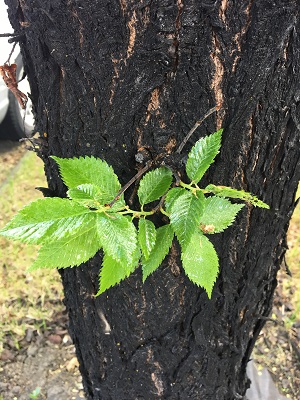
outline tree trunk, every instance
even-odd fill
[[[185,156],[197,138],[224,126],[223,145],[215,163],[203,181],[251,191],[270,205],[271,210],[259,210],[247,205],[235,225],[213,238],[220,260],[220,272],[210,301],[204,291],[190,282],[182,271],[178,245],[174,242],[170,254],[160,268],[142,284],[140,269],[122,283],[96,298],[101,253],[80,267],[61,271],[70,323],[70,332],[75,343],[87,399],[182,399],[229,400],[242,399],[249,384],[246,375],[246,367],[256,339],[271,309],[277,274],[286,250],[286,233],[294,205],[294,197],[299,177],[300,101],[299,4],[298,0],[132,0],[52,1],[38,0],[6,0],[15,32],[21,34],[21,48],[31,88],[37,130],[41,136],[38,154],[44,160],[49,186],[59,196],[65,196],[65,188],[49,155],[68,157],[94,155],[111,163],[123,185],[144,165],[136,162],[135,156],[141,150],[150,157],[174,150],[194,123],[212,106],[222,103],[222,109],[208,119],[185,147]]]

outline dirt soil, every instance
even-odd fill
[[[47,330],[27,330],[26,337],[19,343],[20,349],[15,349],[15,343],[11,343],[8,337],[5,348],[0,357],[0,390],[3,400],[27,400],[31,398],[54,400],[84,399],[84,394],[82,388],[81,377],[78,368],[78,362],[75,354],[75,350],[67,331],[67,316],[64,314],[55,316],[53,323],[47,326]],[[31,393],[40,387],[40,395],[37,397],[30,397]]]
[[[68,320],[65,313],[57,313],[51,323],[47,323],[47,329],[41,328],[37,330],[28,329],[24,338],[17,345],[8,336],[3,351],[0,356],[0,400],[17,400],[38,399],[59,400],[84,399],[80,374],[74,348],[67,331]],[[300,321],[296,321],[289,327],[283,322],[287,314],[292,315],[293,311],[290,300],[296,288],[291,285],[287,294],[282,288],[282,281],[287,277],[283,270],[279,275],[279,284],[276,294],[273,313],[260,336],[253,357],[259,368],[267,367],[279,389],[289,398],[296,400],[300,398],[300,351],[299,347],[300,331]],[[8,142],[0,142],[0,168],[6,169],[7,173],[13,168],[17,168],[18,162],[25,152],[24,148]],[[40,389],[40,394],[35,397],[32,391]]]

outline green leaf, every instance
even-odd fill
[[[221,145],[221,139],[223,128],[214,133],[198,140],[189,153],[188,158],[186,165],[186,171],[188,176],[193,182],[198,183],[201,179],[209,167],[214,161],[214,159],[219,152]]]
[[[24,207],[0,232],[1,235],[14,239],[29,243],[35,243],[39,244],[45,242],[50,242],[72,234],[75,231],[80,230],[82,225],[91,217],[91,211],[85,207],[67,199],[53,198],[46,198],[37,200]]]
[[[119,283],[126,278],[135,270],[138,265],[140,254],[139,250],[137,249],[134,254],[133,261],[131,264],[124,265],[105,253],[104,255],[103,262],[100,273],[99,278],[99,290],[96,295],[97,296],[101,294],[109,288]]]
[[[218,274],[219,266],[218,257],[213,245],[204,235],[197,231],[192,237],[186,249],[183,251],[181,256],[183,267],[189,279],[197,285],[203,287],[207,293],[209,298],[211,298],[212,290]]]
[[[144,219],[139,219],[138,234],[138,240],[145,260],[147,260],[155,244],[156,238],[156,231],[155,226],[150,220]]]
[[[232,204],[229,200],[215,196],[205,198],[204,206],[204,210],[200,222],[200,227],[203,232],[210,234],[222,232],[233,223],[237,214],[244,206],[239,204]]]
[[[30,271],[42,268],[63,268],[77,266],[85,262],[94,256],[101,246],[96,227],[96,215],[94,213],[90,215],[91,218],[82,225],[81,229],[74,234],[51,243],[44,244],[40,249],[37,258],[29,269]]]
[[[251,203],[253,206],[263,208],[269,209],[270,208],[267,204],[260,200],[255,196],[248,192],[246,192],[242,190],[237,190],[230,187],[222,186],[216,186],[212,184],[210,184],[204,189],[208,192],[215,194],[216,196],[228,198],[233,198],[242,200]]]
[[[105,205],[107,200],[107,194],[104,195],[99,187],[93,184],[82,184],[76,188],[72,188],[68,190],[67,195],[72,199],[80,204],[84,205],[91,208],[99,209]],[[117,209],[123,209],[125,206],[123,195],[113,206],[112,208],[107,210],[107,212],[114,211]]]
[[[93,184],[99,187],[104,204],[112,201],[120,189],[121,187],[117,176],[114,172],[111,166],[110,166],[104,161],[98,158],[93,157],[84,157],[68,159],[59,158],[59,157],[52,156],[59,166],[60,173],[64,182],[69,189],[77,187],[84,184]]]
[[[185,190],[185,193],[178,197],[174,202],[172,206],[170,216],[169,216],[171,224],[180,243],[182,250],[187,246],[194,232],[198,229],[203,211],[204,207],[204,195],[200,192],[197,193],[197,197],[189,191]]]
[[[167,224],[157,229],[156,234],[156,241],[154,246],[149,256],[148,260],[143,259],[142,263],[143,283],[148,276],[152,273],[159,267],[166,256],[169,252],[170,247],[171,247],[174,235],[174,232],[170,224]]]
[[[73,188],[69,189],[67,193],[68,197],[76,202],[85,206],[98,209],[102,206],[103,208],[104,203],[101,195],[101,191],[99,187],[95,185],[91,184],[83,184],[76,187],[78,188]]]
[[[168,191],[168,192],[165,199],[165,207],[167,212],[170,213],[174,203],[178,197],[182,196],[183,194],[187,193],[186,189],[178,187],[175,187]]]
[[[149,203],[158,199],[165,194],[165,193],[170,186],[172,182],[172,173],[170,169],[164,167],[160,167],[145,174],[140,183],[140,185],[137,193],[141,204],[143,205]]]
[[[124,216],[116,214],[107,215],[103,213],[97,213],[97,228],[103,249],[108,255],[124,265],[132,263],[134,253],[137,247],[137,234],[135,226],[129,219]]]

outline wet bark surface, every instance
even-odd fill
[[[176,242],[162,266],[142,285],[140,270],[116,287],[96,299],[101,253],[80,268],[67,269],[61,272],[70,319],[70,331],[75,343],[88,399],[194,399],[229,400],[242,398],[248,385],[245,370],[256,338],[271,308],[277,273],[286,249],[286,232],[294,204],[294,195],[299,179],[300,103],[299,6],[297,1],[225,1],[171,0],[70,1],[7,0],[11,19],[16,31],[21,34],[21,47],[29,80],[37,125],[42,140],[38,151],[44,162],[50,188],[62,197],[66,193],[55,166],[48,156],[72,157],[82,155],[95,155],[112,164],[123,185],[144,165],[134,158],[139,151],[146,155],[144,160],[174,151],[197,119],[212,106],[222,103],[222,109],[208,119],[190,140],[183,153],[184,158],[195,139],[224,126],[223,146],[215,164],[204,178],[204,183],[222,184],[253,192],[272,206],[270,212],[246,206],[235,225],[213,239],[220,258],[220,273],[210,301],[202,289],[189,282],[181,269],[179,249]],[[176,166],[179,171],[183,167],[180,160]]]

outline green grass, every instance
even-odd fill
[[[293,276],[289,278],[284,282],[284,288],[290,291],[291,297],[291,303],[293,307],[293,310],[291,314],[287,319],[287,323],[290,325],[297,321],[300,321],[300,255],[300,201],[296,208],[292,217],[288,233],[288,243],[289,249],[286,255],[286,261],[289,268]],[[297,193],[296,198],[300,198],[300,184]]]
[[[0,237],[0,352],[5,337],[18,348],[20,339],[24,337],[28,328],[35,329],[46,328],[48,321],[52,320],[55,312],[64,309],[61,302],[62,296],[62,288],[57,270],[43,270],[30,273],[25,272],[35,259],[37,252],[37,247],[22,244]],[[0,227],[4,226],[19,209],[33,200],[42,197],[41,193],[33,188],[37,186],[46,186],[41,160],[34,153],[27,153],[22,159],[13,174],[9,175],[0,191]]]
[[[299,269],[300,263],[300,202],[299,202],[293,214],[288,234],[289,250],[287,253],[287,259],[297,278],[300,279],[300,267]],[[300,184],[297,193],[296,198],[300,198]]]

